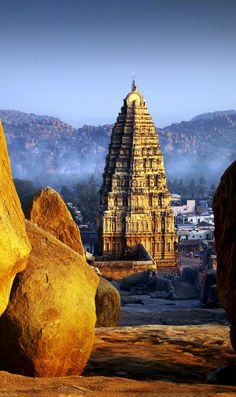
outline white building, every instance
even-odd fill
[[[181,214],[177,215],[175,220],[177,225],[184,225],[188,224],[197,225],[203,222],[209,223],[210,225],[214,226],[214,218],[213,214],[206,213],[200,215],[192,213],[187,213],[185,214]]]
[[[196,204],[195,200],[187,200],[187,202],[186,204],[181,206],[182,205],[171,205],[172,211],[173,209],[174,215],[175,217],[180,214],[189,213],[194,213],[195,211]],[[171,200],[173,204],[174,202],[172,201],[172,197]]]
[[[177,233],[178,236],[180,240],[213,240],[214,238],[214,227],[203,227],[189,228],[185,226],[178,228]]]
[[[177,194],[173,194],[172,192],[171,197],[171,206],[180,205],[181,205],[181,195]]]

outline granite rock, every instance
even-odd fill
[[[81,374],[92,350],[96,317],[94,300],[98,282],[98,277],[85,261],[84,257],[78,254],[59,241],[55,237],[39,228],[32,223],[27,221],[27,232],[32,245],[32,249],[26,269],[20,273],[13,285],[10,302],[6,311],[0,319],[0,364],[2,369],[21,374],[40,377],[49,376],[62,376],[76,374]]]
[[[29,240],[26,233],[25,226],[24,216],[12,177],[11,171],[10,160],[8,154],[7,146],[1,122],[0,123],[0,316],[4,311],[8,303],[10,293],[13,281],[16,273],[21,271],[25,268],[27,260],[31,247]]]
[[[219,298],[227,313],[231,324],[231,339],[233,347],[236,351],[236,160],[225,172],[221,179],[221,180],[216,192],[213,205],[215,221],[215,237],[217,256],[217,285]]]
[[[79,229],[61,196],[56,191],[49,187],[46,188],[42,189],[33,197],[27,212],[29,220],[36,224],[41,228],[50,233],[79,254],[85,256]]]
[[[109,282],[101,277],[100,278],[99,283],[95,299],[97,319],[96,327],[111,327],[118,326],[120,317],[120,309],[121,301],[119,291]]]

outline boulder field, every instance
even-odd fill
[[[25,230],[24,216],[16,190],[12,178],[10,162],[8,154],[7,146],[2,125],[0,121],[0,316],[4,311],[8,303],[11,287],[16,273],[21,271],[25,268],[27,259],[31,249],[31,246]]]
[[[120,307],[120,293],[107,281],[97,276],[92,268],[86,262],[79,231],[61,197],[51,188],[44,189],[33,199],[29,212],[30,221],[25,222],[13,181],[4,133],[0,124],[0,315],[0,357],[0,396],[25,397],[34,395],[48,397],[94,396],[99,397],[153,396],[191,397],[236,396],[236,387],[225,384],[235,384],[236,355],[230,344],[236,349],[236,317],[235,268],[234,263],[236,255],[235,241],[236,219],[236,162],[231,166],[223,176],[215,197],[214,206],[216,225],[216,242],[219,266],[217,278],[220,298],[228,314],[231,324],[231,343],[228,334],[228,327],[223,325],[182,326],[164,325],[150,325],[127,327],[115,327],[119,321]],[[96,320],[99,328],[95,329]],[[4,371],[20,374],[16,375]]]
[[[93,345],[96,316],[95,307],[95,296],[99,279],[98,277],[85,261],[84,257],[76,253],[53,236],[27,220],[26,226],[27,233],[32,245],[32,250],[25,270],[19,274],[13,285],[10,302],[6,311],[0,319],[0,365],[2,369],[21,374],[40,377],[47,376],[63,376],[77,374],[81,374],[90,355]]]

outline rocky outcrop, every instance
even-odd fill
[[[74,396],[115,397],[164,397],[168,396],[175,397],[231,397],[236,396],[236,387],[230,386],[222,386],[228,381],[228,377],[223,374],[221,376],[221,384],[215,385],[206,384],[209,374],[222,364],[227,365],[235,356],[229,340],[228,327],[207,324],[203,326],[167,326],[159,325],[135,327],[125,327],[101,329],[96,329],[95,341],[93,351],[85,371],[85,376],[72,376],[60,378],[32,378],[14,375],[4,372],[0,372],[0,396],[29,397],[36,395],[38,397],[70,397]]]
[[[127,291],[133,294],[140,294],[153,293],[153,298],[157,290],[158,294],[160,292],[166,292],[166,296],[170,299],[175,298],[175,292],[171,280],[162,278],[157,276],[156,272],[149,269],[148,270],[134,274],[132,274],[127,277],[123,278],[120,282],[120,287],[121,291]]]
[[[94,347],[84,373],[87,376],[106,376],[115,377],[119,376],[132,379],[143,380],[156,380],[186,383],[205,383],[209,372],[220,366],[223,363],[225,365],[236,357],[230,343],[227,326],[223,326],[206,324],[197,326],[185,326],[151,325],[140,326],[96,329]]]
[[[214,205],[213,205],[215,221],[215,234],[217,257],[217,282],[219,297],[228,315],[231,326],[231,339],[233,347],[236,351],[236,162],[234,162],[226,171],[222,177],[214,198]]]
[[[120,295],[117,289],[109,282],[101,277],[100,278],[95,300],[96,306],[97,322],[95,327],[113,327],[118,326],[119,322],[120,314],[120,306],[121,302]]]
[[[85,256],[79,230],[64,202],[60,195],[57,192],[50,188],[43,189],[35,195],[29,207],[28,214],[30,220],[35,223],[41,228],[47,231],[72,249],[85,257]],[[104,279],[100,278],[95,300],[96,306],[97,321],[96,326],[117,326],[118,324],[120,313],[120,297],[118,292],[109,282]]]
[[[133,380],[120,377],[113,377],[97,376],[85,377],[73,376],[61,378],[36,378],[34,379],[2,372],[0,375],[0,395],[3,397],[33,397],[31,396],[43,397],[109,397],[165,397],[169,396],[174,397],[236,397],[235,387],[230,386],[199,384],[192,384],[157,381],[147,381]]]
[[[20,203],[12,178],[10,162],[8,154],[7,146],[2,126],[0,121],[0,315],[5,310],[8,303],[12,283],[17,272],[21,271],[25,268],[27,259],[31,249],[31,246],[25,230],[24,216],[21,207]]]
[[[27,232],[32,245],[32,251],[28,260],[27,268],[22,272],[14,282],[10,302],[6,311],[0,320],[0,347],[1,353],[0,360],[1,368],[18,373],[33,376],[62,376],[76,374],[80,374],[83,370],[90,355],[93,344],[96,316],[94,299],[99,279],[94,272],[86,263],[84,258],[60,242],[53,236],[27,221]]]
[[[36,224],[41,228],[50,233],[72,249],[81,255],[85,255],[84,252],[79,230],[61,196],[53,189],[48,187],[41,190],[36,194],[29,205],[28,214],[29,220]]]

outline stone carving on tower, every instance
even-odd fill
[[[100,193],[100,203],[98,219],[99,253],[105,257],[120,259],[125,257],[129,251],[142,244],[153,259],[158,267],[176,266],[176,235],[174,225],[174,217],[170,205],[170,194],[167,188],[163,158],[158,141],[156,129],[150,116],[143,96],[136,88],[135,82],[133,82],[132,89],[125,99],[113,129],[103,177],[103,181]]]

